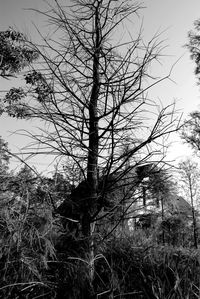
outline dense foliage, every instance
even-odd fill
[[[21,33],[11,28],[8,29],[8,30],[0,32],[0,77],[7,78],[14,76],[17,73],[27,66],[36,59],[38,58],[38,54],[36,52],[26,45],[26,37]]]

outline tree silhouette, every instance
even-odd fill
[[[64,163],[65,159],[69,160],[69,165],[75,165],[79,170],[86,185],[86,192],[80,196],[80,201],[83,208],[80,223],[82,234],[86,241],[86,251],[89,257],[89,265],[94,260],[93,245],[93,228],[98,215],[104,211],[104,200],[111,177],[115,179],[112,186],[121,189],[125,183],[127,196],[118,199],[116,206],[125,202],[133,187],[130,177],[133,170],[138,165],[144,163],[150,158],[158,161],[163,153],[162,139],[178,129],[178,118],[174,109],[174,105],[159,108],[157,104],[148,97],[148,90],[165,78],[155,79],[150,70],[151,65],[159,60],[162,46],[156,35],[147,44],[142,40],[141,31],[135,37],[127,30],[128,26],[133,26],[133,18],[137,16],[141,8],[139,4],[130,1],[98,0],[74,1],[70,7],[61,6],[60,2],[55,0],[53,5],[45,12],[37,11],[49,20],[50,35],[43,38],[43,45],[39,45],[26,41],[32,51],[39,55],[40,64],[32,65],[30,70],[25,76],[26,88],[11,89],[5,97],[4,111],[13,116],[40,119],[42,123],[42,130],[37,134],[25,133],[32,137],[34,144],[26,149],[31,155],[47,153],[55,156]],[[101,178],[101,190],[99,190],[99,178]],[[93,271],[91,266],[91,277]]]

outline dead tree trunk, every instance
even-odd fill
[[[89,105],[89,146],[88,150],[87,171],[87,176],[88,194],[86,202],[85,211],[82,221],[82,230],[83,234],[86,239],[86,249],[89,255],[90,275],[91,282],[93,281],[94,273],[94,258],[93,237],[92,220],[92,216],[95,212],[95,206],[97,206],[98,188],[98,150],[99,146],[98,129],[98,113],[97,109],[99,93],[100,85],[99,65],[100,55],[100,31],[99,8],[100,2],[98,2],[95,13],[95,29],[94,36],[95,40],[93,62],[93,83]]]

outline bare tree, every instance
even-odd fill
[[[146,44],[142,39],[141,32],[135,37],[131,32],[134,26],[133,18],[138,16],[141,7],[138,3],[130,1],[100,0],[85,0],[73,1],[70,7],[63,7],[58,1],[54,0],[54,5],[50,5],[48,11],[39,13],[48,18],[51,27],[49,35],[43,38],[43,45],[37,45],[27,41],[28,45],[40,55],[40,61],[24,76],[28,88],[20,89],[11,89],[5,97],[4,111],[13,116],[41,119],[43,128],[38,134],[26,133],[33,138],[34,144],[25,150],[33,154],[49,153],[59,158],[67,159],[79,169],[87,187],[87,191],[81,195],[80,201],[83,208],[82,216],[80,220],[82,233],[86,239],[89,252],[91,247],[92,225],[103,210],[106,193],[112,176],[119,189],[126,182],[134,168],[150,159],[155,162],[163,158],[163,141],[172,132],[178,130],[179,120],[175,112],[173,104],[166,107],[160,107],[148,97],[148,90],[156,84],[169,77],[157,79],[151,74],[151,66],[159,60],[162,47],[157,35]],[[128,179],[129,188],[125,188],[128,195],[133,188],[133,181]],[[116,205],[120,204],[131,196],[123,196]],[[101,178],[101,185],[99,188],[99,178]]]
[[[198,156],[199,156],[200,146],[200,113],[197,111],[195,111],[191,113],[190,112],[189,119],[186,120],[183,127],[182,126],[181,136],[184,141],[190,145],[197,155]]]
[[[190,201],[192,209],[193,232],[194,240],[194,247],[198,249],[198,235],[196,222],[195,201],[197,198],[199,191],[199,187],[200,171],[199,171],[197,163],[196,163],[189,159],[186,160],[181,162],[180,162],[179,166],[181,178],[181,184],[185,194]]]

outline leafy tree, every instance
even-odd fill
[[[173,178],[172,173],[171,175],[170,170],[162,169],[157,168],[159,167],[155,167],[154,171],[150,174],[149,181],[149,188],[152,195],[155,198],[157,207],[161,207],[162,220],[163,222],[166,216],[165,214],[165,210],[171,211],[170,210],[170,206],[171,206],[174,199],[177,195],[178,189],[177,191],[177,186],[174,181]],[[163,243],[165,242],[164,231],[163,232]]]
[[[189,243],[189,237],[191,236],[187,218],[182,215],[176,214],[172,214],[174,215],[167,215],[160,224],[157,229],[157,236],[159,239],[159,230],[160,232],[160,236],[163,243],[163,233],[164,231],[165,241],[166,243],[175,246],[184,246]]]
[[[0,137],[0,205],[3,206],[7,204],[8,204],[8,202],[12,200],[12,192],[11,188],[10,188],[13,177],[13,175],[9,170],[9,166],[10,156],[8,148],[8,144]]]
[[[47,202],[52,206],[54,210],[65,200],[69,197],[69,195],[74,187],[63,174],[57,171],[54,172],[52,177],[41,177],[37,186],[36,193],[36,197],[42,202]]]
[[[200,21],[199,19],[194,22],[194,30],[189,32],[188,36],[189,40],[189,42],[187,45],[187,46],[190,51],[191,55],[191,59],[194,60],[195,64],[195,76],[196,74],[199,81],[200,77],[199,78],[200,71],[200,38],[199,40],[200,34],[199,35],[200,27]]]
[[[190,145],[191,145],[192,149],[196,152],[197,156],[199,155],[200,147],[200,112],[196,111],[195,111],[191,113],[189,118],[185,123],[182,129],[181,133],[181,137]]]
[[[26,37],[21,33],[11,28],[8,29],[8,30],[0,32],[0,77],[6,78],[10,78],[11,77],[22,70],[24,68],[34,61],[38,56],[37,52],[36,52],[25,45],[26,41]]]
[[[10,155],[8,153],[8,145],[0,136],[0,172],[4,173],[8,171]]]
[[[136,227],[141,228],[148,228],[147,232],[148,236],[150,232],[154,234],[155,228],[155,224],[161,221],[161,222],[165,221],[169,214],[173,214],[173,202],[177,195],[177,187],[173,180],[172,173],[171,175],[170,170],[165,167],[161,167],[153,163],[149,163],[138,167],[137,175],[142,178],[139,185],[139,196],[140,204],[137,198],[135,204],[136,216],[138,220],[136,223]],[[165,231],[161,225],[162,234],[161,235],[163,244],[165,244]],[[134,206],[133,209],[134,212]]]
[[[190,144],[195,151],[196,151],[197,155],[199,155],[200,145],[200,114],[198,110],[191,113],[189,119],[186,121],[182,131],[182,137],[186,142]],[[191,58],[195,63],[195,76],[196,74],[198,81],[199,85],[200,75],[200,33],[199,35],[200,27],[200,20],[196,20],[194,23],[194,30],[190,31],[188,35],[189,43],[188,41],[187,47],[189,50],[191,54]]]
[[[34,193],[33,189],[34,190],[35,189],[37,181],[37,178],[32,171],[27,165],[24,165],[16,174],[16,189],[17,187],[16,193],[17,193],[22,196],[22,195],[28,191],[30,193]]]
[[[152,162],[150,169],[149,170],[146,174],[146,180],[145,185],[146,191],[147,189],[150,194],[151,198],[153,198],[155,202],[155,206],[163,208],[164,203],[165,205],[169,204],[170,206],[171,197],[172,199],[173,195],[177,194],[177,187],[173,180],[173,177],[171,173],[170,174],[170,169],[166,169],[165,167],[159,167],[159,165],[155,164],[155,166]]]

